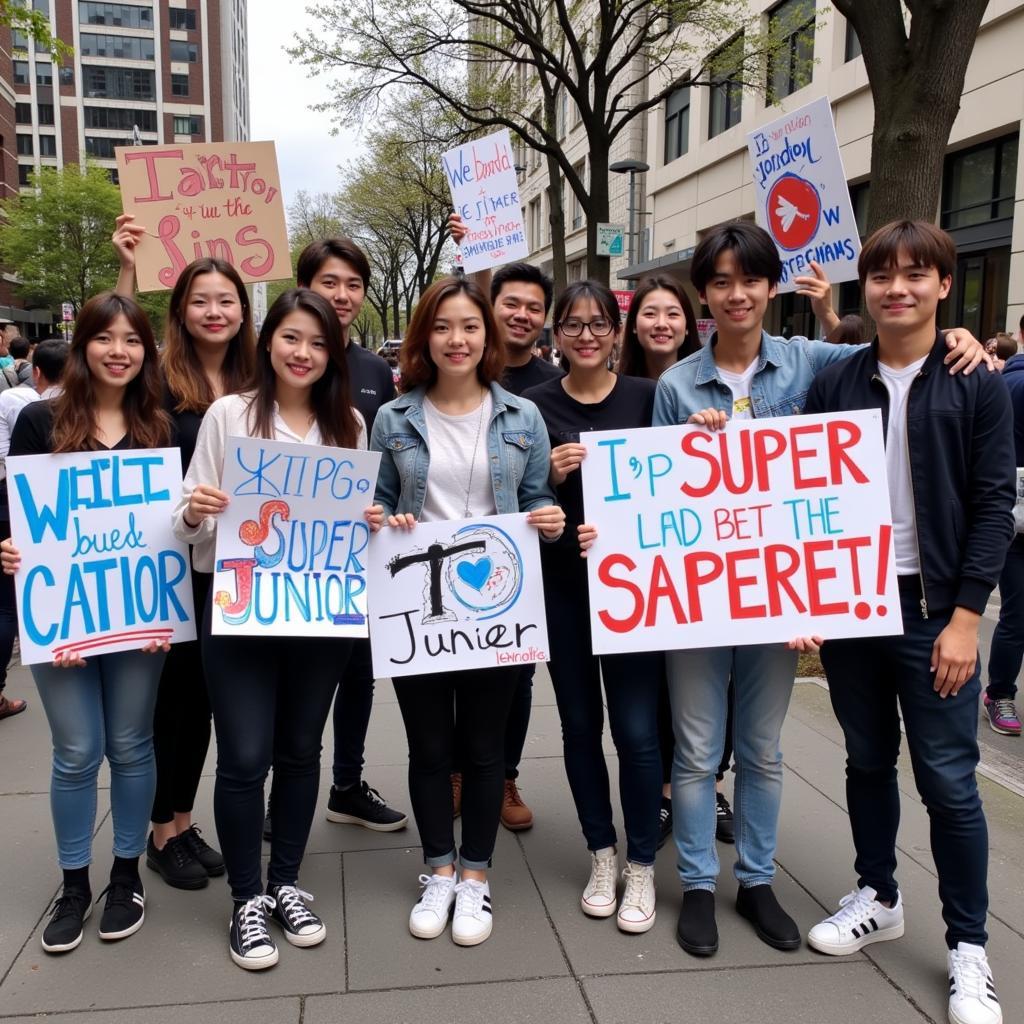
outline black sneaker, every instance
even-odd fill
[[[723,793],[716,792],[716,840],[731,844],[735,842],[734,821],[733,812],[728,800]]]
[[[274,966],[278,961],[279,953],[267,926],[266,910],[274,910],[275,903],[272,898],[260,895],[238,905],[232,915],[230,926],[230,956],[236,964],[246,970],[260,970]]]
[[[659,812],[659,834],[656,848],[660,850],[665,843],[672,834],[673,828],[672,804],[670,799],[662,797]]]
[[[281,927],[288,942],[293,945],[301,947],[315,946],[326,938],[326,928],[322,921],[307,908],[305,901],[313,901],[313,896],[293,886],[280,885],[268,887],[268,895],[275,903],[272,913],[271,919]]]
[[[327,819],[332,822],[357,824],[374,831],[387,832],[399,830],[406,826],[408,819],[407,815],[388,807],[377,791],[370,787],[365,780],[347,790],[340,790],[332,785],[328,803]]]
[[[187,890],[195,890],[205,887],[208,883],[208,875],[204,867],[193,855],[183,836],[173,837],[166,842],[162,850],[156,848],[153,834],[150,833],[147,843],[146,866],[158,873],[167,884],[175,888]]]
[[[271,842],[272,838],[272,822],[269,807],[264,818],[262,837],[265,842]]]
[[[107,896],[99,927],[99,936],[102,940],[111,941],[123,939],[135,933],[141,928],[144,921],[145,893],[140,878],[133,881],[114,880],[99,894]]]
[[[711,956],[717,952],[719,945],[719,939],[715,914],[715,893],[700,888],[684,891],[681,910],[678,918],[676,935],[678,944],[687,952],[695,956]]]
[[[43,950],[52,954],[69,952],[77,947],[82,940],[85,920],[90,916],[92,908],[91,892],[74,889],[65,889],[55,901],[51,913],[51,918],[43,933],[41,941]]]
[[[195,824],[186,829],[178,838],[183,841],[194,859],[200,863],[209,877],[219,877],[225,873],[225,863],[220,852],[209,846],[202,837],[201,831]]]

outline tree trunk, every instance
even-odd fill
[[[590,153],[590,182],[589,195],[583,206],[587,220],[587,276],[607,286],[610,284],[610,258],[597,255],[598,223],[607,223],[609,216],[608,152],[609,148],[607,142],[602,145],[594,146],[592,138]]]
[[[552,275],[554,283],[554,295],[560,295],[567,283],[565,218],[561,168],[557,157],[547,153],[546,160],[548,175],[548,184],[546,189],[548,200],[550,233],[552,256]],[[553,92],[547,92],[544,98],[545,127],[551,135],[557,134],[557,98]]]

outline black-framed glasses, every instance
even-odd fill
[[[597,318],[587,321],[576,318],[568,318],[558,323],[557,330],[566,337],[578,337],[582,335],[584,328],[589,328],[592,336],[596,338],[605,337],[613,332],[614,326],[610,320],[603,318]]]

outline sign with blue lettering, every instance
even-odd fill
[[[794,277],[811,274],[810,261],[819,262],[832,282],[856,280],[860,241],[841,157],[829,98],[823,97],[746,135],[755,182],[757,223],[773,236],[784,266],[778,292],[795,291]]]
[[[549,661],[538,533],[520,513],[469,520],[417,523],[412,531],[384,527],[370,543],[370,574],[373,598],[371,640],[375,676],[394,677]]]
[[[340,637],[367,637],[366,594],[366,563],[369,532],[363,513],[372,504],[381,453],[232,436],[227,443],[221,488],[230,496],[230,504],[218,519],[213,600],[212,633],[220,635],[254,635]]]
[[[57,654],[75,652],[87,656],[141,648],[151,641],[181,642],[196,639],[188,549],[171,532],[171,512],[181,496],[182,478],[178,448],[17,456],[7,459],[12,538],[23,559],[15,578],[22,664],[51,662]]]

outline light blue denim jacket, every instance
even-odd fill
[[[787,339],[763,333],[756,369],[751,384],[752,415],[756,418],[801,414],[811,382],[818,371],[830,364],[853,355],[862,346],[842,345],[796,337]],[[701,350],[671,366],[659,379],[653,411],[653,426],[684,424],[689,416],[705,408],[715,408],[731,414],[733,399],[732,389],[721,379],[714,357],[717,334]]]
[[[488,426],[487,446],[491,479],[497,514],[508,514],[558,504],[549,483],[550,463],[550,445],[547,431],[537,407],[531,402],[513,395],[493,382],[490,387],[493,406]],[[426,388],[418,387],[382,406],[376,416],[370,442],[370,449],[383,452],[374,501],[384,508],[385,514],[410,513],[419,518],[424,503],[430,459],[428,434],[423,404]]]

